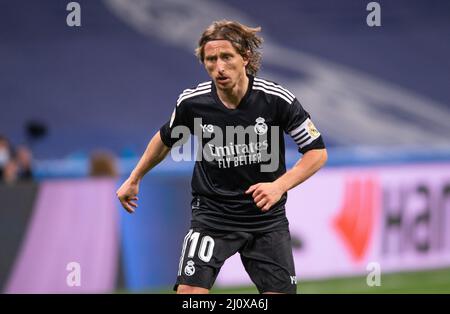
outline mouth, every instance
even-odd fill
[[[218,83],[222,83],[222,84],[227,82],[229,79],[228,77],[224,76],[218,76],[216,79]]]

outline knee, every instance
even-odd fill
[[[209,290],[204,288],[186,285],[178,285],[177,292],[177,294],[208,294],[209,292]]]

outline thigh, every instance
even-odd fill
[[[292,252],[291,240],[289,230],[279,230],[261,234],[255,234],[252,238],[241,251],[241,259],[245,268],[251,279],[254,282],[260,293],[271,292],[286,293],[295,294],[297,290],[297,285],[294,262]]]
[[[187,234],[184,239],[179,264],[177,279],[174,289],[175,291],[180,284],[209,289],[213,286],[218,274],[226,259],[235,254],[245,242],[245,239],[241,233],[217,232],[217,231],[198,228],[192,228]]]

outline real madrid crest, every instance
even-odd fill
[[[195,265],[194,261],[190,260],[186,262],[188,263],[187,264],[184,270],[185,274],[188,276],[192,276],[195,272],[195,268],[194,263]]]
[[[267,124],[265,123],[265,119],[261,117],[260,117],[255,120],[256,122],[254,129],[256,134],[261,135],[265,134],[267,132],[268,128]]]

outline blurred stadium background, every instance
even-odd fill
[[[380,1],[382,27],[367,27],[367,0],[334,1],[330,0],[309,1],[101,0],[78,1],[81,7],[81,27],[67,27],[67,0],[0,0],[0,136],[0,272],[0,290],[5,293],[134,293],[141,292],[170,293],[176,275],[182,241],[189,225],[191,162],[176,163],[168,158],[146,177],[141,187],[139,210],[131,216],[120,209],[114,191],[134,165],[151,137],[170,116],[177,96],[182,90],[208,78],[193,54],[196,42],[202,30],[214,20],[227,18],[262,27],[265,40],[261,76],[277,81],[291,90],[310,113],[329,147],[329,163],[319,174],[289,194],[287,209],[292,234],[299,289],[302,293],[450,293],[450,2],[417,0]],[[232,258],[224,266],[213,292],[256,293],[237,258]],[[368,286],[365,277],[380,266],[381,286]],[[66,282],[77,265],[81,268],[81,285],[71,286]],[[287,137],[289,167],[299,158],[293,142]]]

